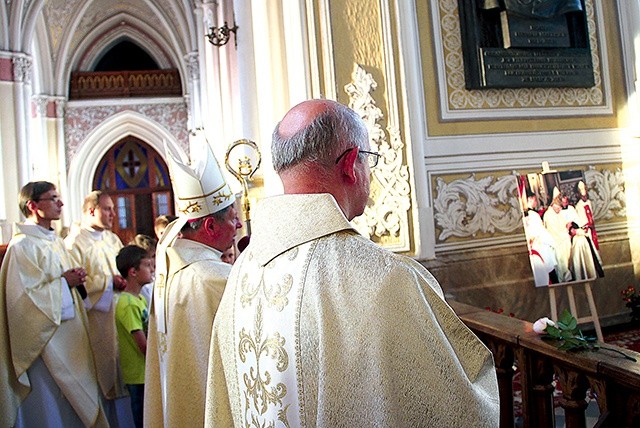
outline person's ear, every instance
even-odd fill
[[[217,232],[217,225],[216,220],[212,217],[205,217],[203,226],[208,235],[214,236]]]
[[[349,184],[353,184],[357,181],[356,170],[356,164],[359,152],[359,148],[355,148],[346,153],[341,163],[341,171],[346,180]]]
[[[132,266],[132,267],[129,268],[127,272],[127,277],[131,277],[129,276],[135,277],[135,274],[136,276],[138,270],[137,268]]]
[[[33,200],[28,200],[26,204],[27,209],[32,213],[35,213],[37,210],[37,202]]]

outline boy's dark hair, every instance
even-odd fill
[[[121,249],[116,257],[116,266],[122,277],[126,279],[130,268],[134,268],[139,269],[142,258],[149,258],[148,251],[136,245],[127,245]]]

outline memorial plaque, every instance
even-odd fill
[[[501,88],[574,87],[591,87],[595,85],[586,18],[584,0],[459,0],[465,79],[466,89]]]
[[[592,67],[590,54],[589,50],[563,49],[509,49],[505,56],[505,49],[487,48],[481,48],[480,52],[482,63],[482,87],[496,87],[497,82],[501,88],[541,87],[584,87],[584,77],[591,75],[591,86],[593,86]]]
[[[504,48],[550,48],[563,47],[567,48],[571,47],[568,25],[565,17],[557,17],[544,20],[528,19],[509,14],[503,11],[501,14],[501,25]]]

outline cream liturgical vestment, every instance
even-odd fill
[[[557,263],[557,271],[559,282],[571,281],[571,273],[569,269],[569,261],[571,253],[571,240],[568,229],[566,215],[561,210],[558,214],[554,210],[552,205],[545,212],[543,219],[544,225],[554,239],[555,245],[555,251]]]
[[[218,427],[241,426],[370,426],[497,427],[499,423],[499,403],[497,383],[492,354],[460,320],[445,302],[439,284],[425,268],[411,259],[384,250],[355,232],[330,194],[276,196],[261,201],[254,214],[251,242],[234,265],[214,323],[207,384],[206,425]]]
[[[10,427],[15,425],[19,406],[24,419],[17,422],[26,426],[43,423],[65,426],[83,424],[87,426],[107,426],[106,420],[100,404],[99,390],[88,338],[85,311],[80,297],[74,287],[71,291],[61,274],[72,267],[62,240],[53,232],[34,224],[16,225],[16,233],[10,243],[0,271],[0,403],[0,425]],[[51,378],[55,384],[54,390],[35,398],[36,389],[34,385],[43,385],[48,383]]]
[[[85,269],[87,273],[86,282],[89,303],[88,314],[90,339],[98,374],[98,380],[105,398],[111,400],[126,395],[118,364],[119,360],[115,322],[115,299],[113,285],[113,277],[119,274],[115,260],[119,251],[123,246],[118,236],[109,230],[98,231],[85,227],[81,227],[72,232],[65,240],[65,244],[68,249],[74,262]]]
[[[221,252],[195,241],[179,238],[167,249],[168,269],[166,286],[159,277],[155,285],[149,325],[145,386],[144,422],[147,427],[201,427],[204,423],[204,406],[208,356],[212,325],[231,267],[220,260]],[[158,317],[156,311],[161,305],[155,304],[160,299],[164,299],[165,318]],[[163,318],[165,325],[159,325]]]

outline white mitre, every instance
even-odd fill
[[[165,290],[168,270],[166,252],[187,222],[211,215],[235,203],[235,196],[226,182],[218,164],[209,145],[204,138],[197,138],[192,146],[191,163],[185,164],[165,147],[174,195],[177,207],[178,219],[168,225],[158,244],[156,255],[156,281],[154,287],[153,303],[156,307],[157,326],[159,331],[166,333],[166,322],[165,318],[166,298]]]
[[[210,147],[206,141],[202,141],[192,148],[191,164],[185,164],[168,151],[167,153],[172,185],[177,204],[178,215],[183,216],[190,220],[210,215],[227,207],[235,202],[235,197],[225,180]]]
[[[585,183],[583,181],[579,181],[578,186],[577,185],[580,194],[581,196],[586,195],[587,195],[587,191]]]

